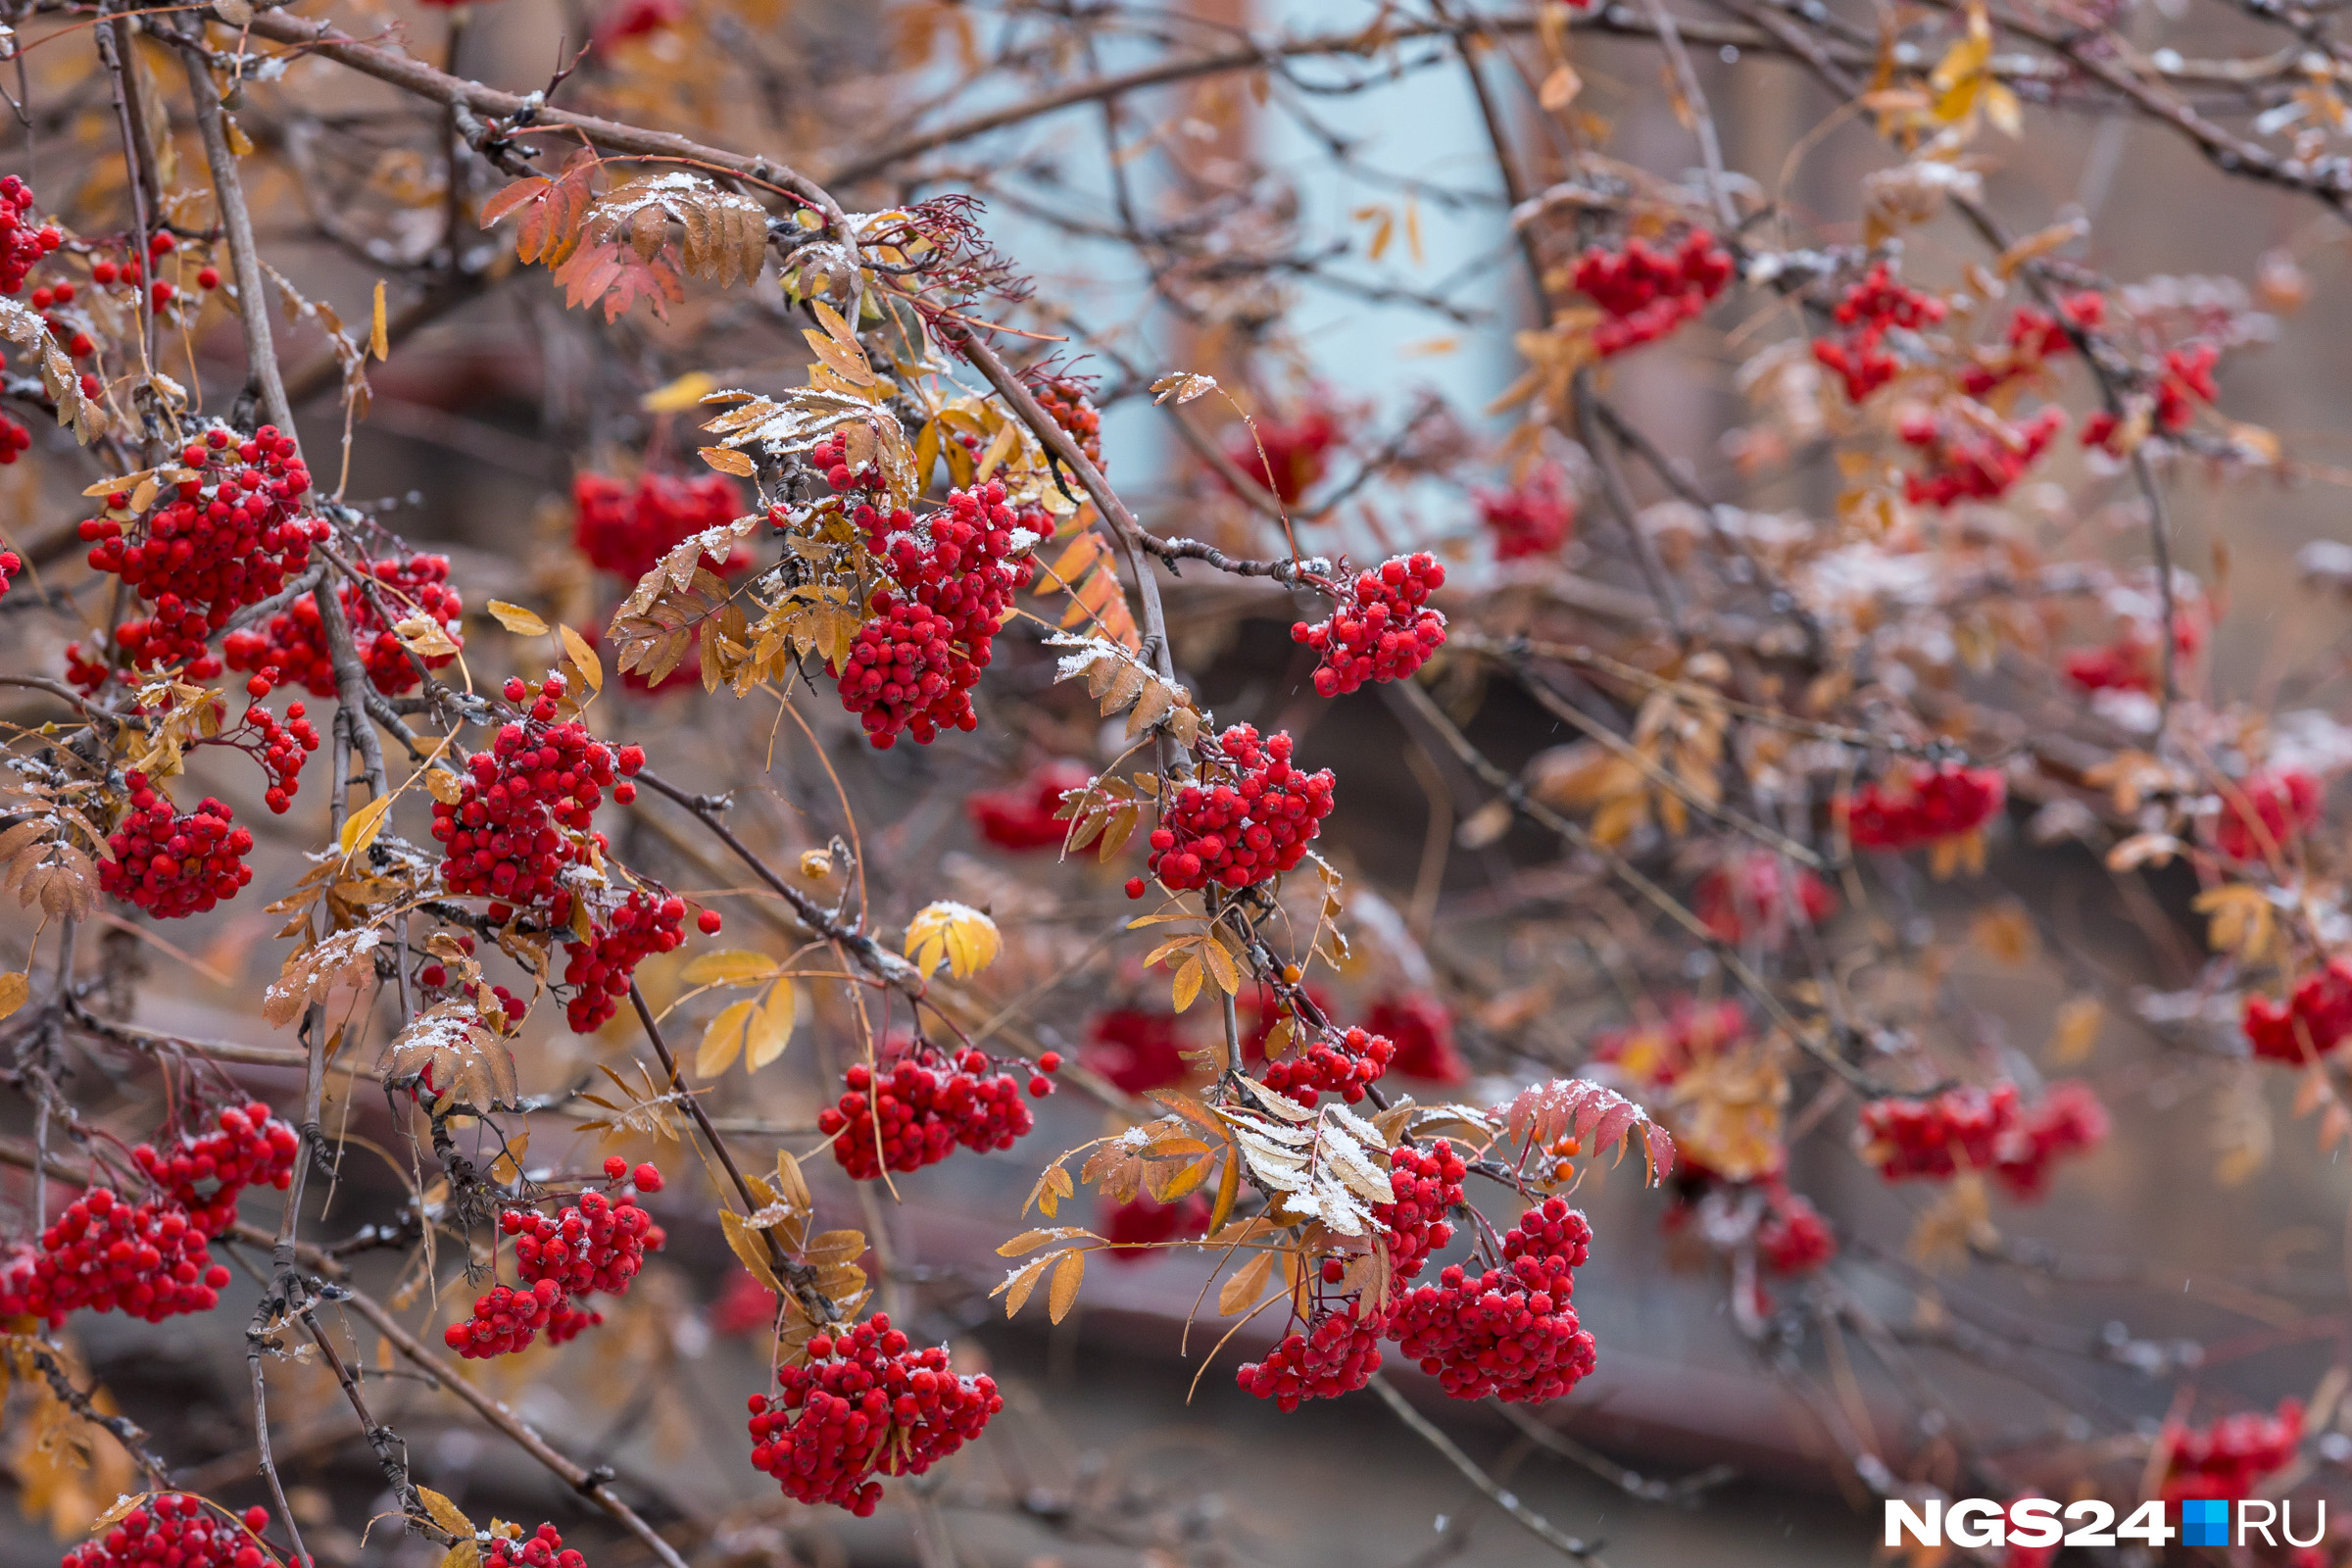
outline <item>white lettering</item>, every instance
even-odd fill
[[[1925,1516],[1915,1512],[1908,1501],[1888,1497],[1885,1502],[1885,1546],[1895,1547],[1903,1545],[1902,1534],[1907,1531],[1918,1545],[1939,1548],[1942,1544],[1942,1499],[1932,1497],[1925,1500]]]
[[[1965,1549],[2004,1545],[2006,1542],[2005,1514],[2000,1505],[1986,1498],[1968,1498],[1953,1502],[1946,1513],[1945,1528],[1951,1544]]]
[[[2327,1505],[2324,1499],[2316,1501],[2317,1517],[2313,1534],[2309,1540],[2299,1540],[2292,1535],[2291,1529],[2292,1501],[2281,1503],[2280,1530],[2286,1544],[2291,1546],[2306,1547],[2317,1545],[2327,1535]]]
[[[2243,1499],[2236,1504],[2236,1544],[2246,1545],[2249,1532],[2259,1530],[2264,1545],[2277,1545],[2271,1530],[2278,1512],[2277,1503],[2267,1499]],[[2261,1509],[2259,1521],[2255,1516],[2255,1509]]]
[[[2011,1544],[2030,1547],[2059,1544],[2063,1534],[2059,1521],[2059,1503],[2052,1499],[2028,1496],[2011,1503],[2008,1514],[2010,1531],[2008,1540]]]

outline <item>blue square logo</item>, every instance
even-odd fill
[[[2185,1545],[2223,1546],[2228,1544],[2228,1532],[2230,1504],[2226,1499],[2184,1499],[2181,1504],[2181,1543]]]

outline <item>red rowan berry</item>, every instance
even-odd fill
[[[1585,252],[1572,272],[1574,286],[1592,298],[1605,318],[1593,332],[1593,348],[1604,359],[1672,333],[1686,321],[1697,318],[1731,280],[1735,271],[1733,259],[1706,229],[1692,228],[1675,251],[1661,253],[1637,237],[1628,240],[1622,250],[1612,252],[1596,246]]]
[[[2352,958],[2336,956],[2318,972],[2299,982],[2284,1004],[2257,996],[2247,998],[2241,1022],[2254,1057],[2296,1066],[2306,1063],[2305,1039],[2314,1056],[2326,1057],[2352,1035]]]
[[[1294,622],[1292,637],[1323,655],[1312,676],[1317,693],[1327,698],[1356,690],[1368,680],[1378,682],[1408,678],[1445,642],[1445,616],[1427,606],[1428,595],[1445,583],[1444,566],[1424,553],[1391,559],[1375,571],[1362,572],[1352,584],[1353,604],[1342,600],[1341,608],[1323,622]]]
[[[2280,1401],[2273,1413],[2239,1412],[2223,1417],[2208,1428],[2168,1427],[2163,1440],[2169,1442],[2169,1456],[2162,1493],[2168,1504],[2185,1498],[2241,1498],[2251,1495],[2265,1479],[2287,1466],[2296,1458],[2304,1434],[2304,1411],[2300,1401],[2290,1396]]]
[[[586,1568],[583,1553],[564,1545],[561,1534],[553,1524],[543,1523],[533,1535],[517,1540],[495,1535],[481,1554],[481,1561],[490,1568]]]
[[[753,1395],[749,1400],[753,1465],[777,1479],[786,1494],[802,1502],[831,1502],[861,1517],[871,1514],[881,1495],[876,1475],[919,1475],[977,1436],[1004,1403],[992,1378],[956,1376],[942,1346],[915,1350],[883,1313],[833,1336],[818,1335],[809,1342],[808,1363],[780,1368],[775,1395]]]
[[[698,930],[704,935],[716,935],[723,929],[723,916],[716,910],[706,908],[697,912],[696,922]],[[620,789],[628,786],[616,784],[615,789],[616,799]]]
[[[1349,1302],[1343,1308],[1325,1311],[1302,1333],[1294,1332],[1269,1350],[1262,1361],[1243,1364],[1236,1373],[1239,1387],[1257,1397],[1271,1399],[1284,1412],[1294,1411],[1304,1399],[1337,1397],[1364,1387],[1383,1361],[1379,1344],[1386,1321],[1377,1309],[1366,1310],[1360,1302]]]
[[[2212,836],[2216,850],[2227,858],[2242,862],[2260,861],[2283,853],[2297,836],[2320,821],[2325,802],[2323,789],[2315,776],[2299,769],[2261,770],[2231,783],[2222,791],[2223,806]]]
[[[1854,847],[1900,852],[1976,832],[1999,810],[2005,799],[2005,782],[1999,771],[1947,762],[1936,767],[1921,767],[1890,782],[1872,782],[1838,804]]]
[[[302,1144],[293,1126],[275,1117],[269,1104],[257,1101],[244,1105],[223,1107],[215,1118],[213,1129],[201,1135],[185,1133],[165,1151],[143,1142],[132,1150],[133,1160],[162,1194],[182,1206],[208,1238],[222,1235],[235,1223],[237,1199],[247,1186],[269,1186],[281,1191],[287,1189]]]
[[[37,1250],[20,1254],[0,1271],[0,1315],[19,1313],[44,1317],[60,1325],[71,1310],[120,1311],[153,1324],[174,1315],[211,1310],[230,1276],[227,1268],[211,1260],[206,1228],[180,1202],[168,1197],[131,1203],[104,1187],[78,1196],[39,1237]]]
[[[1152,870],[1170,891],[1194,890],[1214,883],[1234,890],[1295,868],[1332,808],[1332,776],[1327,768],[1308,775],[1291,766],[1292,737],[1279,732],[1261,742],[1256,728],[1245,724],[1229,727],[1208,751],[1200,779],[1181,785],[1150,838]]]
[[[1459,1085],[1469,1082],[1470,1071],[1454,1048],[1451,1016],[1443,1004],[1428,996],[1408,993],[1378,998],[1365,1014],[1363,1027],[1374,1034],[1387,1037],[1394,1043],[1393,1070],[1406,1077],[1444,1085]]]
[[[1513,489],[1501,491],[1479,490],[1475,496],[1481,523],[1493,537],[1495,560],[1505,562],[1554,555],[1570,540],[1578,514],[1565,472],[1556,465],[1544,465]]]
[[[134,770],[125,775],[131,791],[128,808],[107,842],[114,857],[99,865],[101,889],[161,918],[175,918],[209,910],[250,882],[253,870],[242,861],[254,845],[249,829],[231,826],[232,808],[208,796],[192,813],[175,813],[168,800],[150,786],[144,773]]]
[[[315,697],[336,697],[337,686],[316,599],[307,595],[261,625],[229,633],[222,644],[222,658],[228,669],[261,671],[277,684],[298,684]],[[376,590],[398,620],[420,614],[440,624],[450,640],[463,648],[461,595],[447,585],[450,561],[444,556],[421,555],[373,563],[368,570],[380,586]],[[402,695],[421,684],[411,652],[397,632],[383,622],[360,585],[346,583],[337,591],[341,606],[373,685],[388,695]],[[454,662],[455,653],[421,658],[425,669],[438,670]]]
[[[1573,1270],[1587,1258],[1591,1233],[1583,1216],[1555,1196],[1528,1210],[1503,1240],[1503,1266],[1473,1277],[1459,1264],[1444,1269],[1436,1286],[1421,1285],[1405,1293],[1390,1315],[1389,1334],[1453,1397],[1473,1400],[1492,1395],[1504,1401],[1543,1401],[1566,1393],[1594,1367],[1594,1347],[1591,1335],[1580,1328],[1572,1305]]]
[[[166,1493],[149,1497],[125,1513],[102,1535],[66,1552],[59,1568],[276,1568],[278,1561],[258,1539],[269,1523],[268,1511],[258,1506],[246,1510],[241,1520],[210,1510],[200,1497],[187,1494]]]
[[[927,1042],[900,1036],[887,1041],[879,1067],[855,1062],[844,1072],[845,1090],[836,1104],[819,1111],[817,1129],[831,1139],[834,1156],[853,1180],[877,1179],[885,1169],[906,1173],[946,1159],[957,1145],[980,1152],[1008,1149],[1035,1124],[1020,1096],[1021,1086],[1008,1072],[989,1073],[990,1061],[983,1052],[969,1051],[953,1056]]]
[[[1835,891],[1815,873],[1801,867],[1785,865],[1779,856],[1760,851],[1732,856],[1701,878],[1693,892],[1692,909],[1719,940],[1737,946],[1755,940],[1770,951],[1783,947],[1792,929],[1819,925],[1835,912],[1838,904]]]

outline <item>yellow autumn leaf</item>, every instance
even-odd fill
[[[688,986],[712,985],[746,985],[761,983],[772,977],[777,967],[776,960],[766,955],[746,950],[722,950],[699,955],[684,966],[680,979]]]
[[[558,629],[560,639],[571,662],[576,666],[593,691],[601,692],[603,684],[603,672],[601,661],[591,645],[583,636],[568,625],[560,625]]]
[[[797,1019],[799,997],[797,987],[787,980],[774,986],[757,1009],[747,1027],[746,1069],[755,1072],[778,1058],[786,1049]]]
[[[550,627],[536,613],[522,607],[499,600],[491,600],[487,606],[488,612],[507,630],[521,636],[537,636],[546,634]]]
[[[0,1018],[5,1018],[20,1009],[30,995],[28,974],[24,972],[10,972],[0,975]]]
[[[379,833],[393,797],[383,796],[369,801],[348,816],[338,837],[339,848],[346,860],[364,851]]]
[[[718,388],[716,380],[706,371],[690,371],[644,395],[639,402],[642,412],[658,414],[671,414],[687,412],[697,407],[703,398]]]
[[[723,1074],[743,1050],[749,1026],[758,1004],[757,999],[748,999],[731,1004],[722,1009],[707,1028],[697,1051],[695,1070],[700,1077],[712,1078]]]
[[[905,952],[927,976],[945,960],[956,978],[966,978],[991,964],[1001,950],[1001,936],[993,920],[981,911],[952,901],[938,901],[920,909],[907,926]]]

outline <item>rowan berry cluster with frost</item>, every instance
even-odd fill
[[[1293,743],[1289,733],[1278,732],[1262,741],[1255,727],[1242,723],[1226,729],[1209,752],[1200,778],[1181,785],[1151,837],[1150,870],[1170,891],[1187,891],[1214,884],[1237,890],[1295,868],[1333,806],[1333,776],[1327,768],[1309,775],[1292,766]]]
[[[1444,1269],[1437,1284],[1417,1286],[1403,1295],[1392,1313],[1389,1330],[1403,1355],[1415,1360],[1454,1398],[1534,1402],[1561,1396],[1592,1371],[1596,1355],[1592,1336],[1580,1328],[1572,1303],[1573,1269],[1586,1261],[1592,1233],[1584,1217],[1555,1196],[1527,1210],[1503,1239],[1502,1266],[1474,1275],[1458,1264]]]
[[[854,1062],[844,1073],[845,1090],[836,1103],[819,1112],[817,1126],[830,1140],[835,1158],[853,1180],[878,1179],[885,1170],[909,1172],[946,1159],[958,1146],[980,1152],[1008,1149],[1035,1126],[1018,1079],[1009,1071],[996,1070],[984,1052],[944,1053],[924,1040],[892,1039],[879,1067]],[[1041,1098],[1052,1091],[1052,1081],[1041,1072],[1030,1076],[1029,1094]]]
[[[270,1522],[268,1510],[258,1505],[246,1509],[240,1519],[214,1513],[199,1496],[166,1492],[130,1509],[100,1537],[68,1550],[60,1568],[274,1568],[278,1560],[258,1539]]]
[[[1896,281],[1887,263],[1881,261],[1846,292],[1832,312],[1840,332],[1812,340],[1814,360],[1841,379],[1849,402],[1858,405],[1894,379],[1902,365],[1884,340],[1891,329],[1915,333],[1942,320],[1947,309],[1943,301]]]
[[[2082,291],[2061,302],[2057,315],[2023,305],[2012,314],[2001,345],[1975,349],[1970,363],[1961,368],[1956,384],[1963,395],[1981,402],[1996,401],[2008,388],[2040,376],[2048,360],[2072,351],[2076,341],[2068,323],[2086,331],[2097,329],[2104,321],[2106,300],[2094,291]]]
[[[749,1397],[753,1465],[777,1479],[786,1494],[804,1503],[830,1502],[862,1517],[871,1515],[882,1494],[876,1475],[920,1475],[977,1436],[1004,1403],[992,1377],[956,1375],[944,1346],[916,1348],[880,1313],[835,1335],[819,1334],[808,1343],[808,1362],[779,1368],[776,1393]]]
[[[978,722],[968,695],[991,659],[995,630],[1035,568],[1025,552],[1054,530],[1040,509],[1010,507],[1001,482],[951,491],[945,507],[919,519],[904,509],[887,514],[866,503],[852,514],[894,585],[877,590],[851,650],[835,672],[843,707],[859,717],[873,745],[886,749],[904,732],[928,745],[942,729],[973,730]]]
[[[133,670],[185,662],[192,679],[219,674],[221,664],[206,646],[236,611],[276,594],[309,564],[312,547],[328,537],[328,523],[300,511],[312,481],[292,439],[269,424],[242,441],[218,424],[179,453],[189,476],[176,482],[142,517],[130,514],[131,492],[111,492],[106,499],[109,514],[79,524],[93,569],[115,574],[154,610],[147,616],[122,622],[114,642]],[[69,649],[69,666],[88,690],[104,679],[103,661],[75,646]]]
[[[1271,1348],[1260,1361],[1242,1364],[1237,1373],[1237,1386],[1253,1396],[1270,1399],[1287,1414],[1308,1398],[1333,1398],[1365,1387],[1384,1359],[1379,1346],[1387,1320],[1378,1308],[1351,1301],[1314,1317],[1303,1332],[1292,1332]]]
[[[178,813],[143,772],[133,769],[124,775],[130,794],[126,810],[107,842],[113,857],[99,864],[100,889],[160,918],[179,918],[209,910],[252,881],[252,868],[243,862],[254,842],[250,829],[234,825],[232,808],[209,795],[190,812]]]
[[[1935,766],[1922,766],[1890,779],[1867,784],[1839,805],[1854,848],[1900,852],[1978,832],[2001,808],[2006,798],[2006,782],[1997,770],[1947,762]]]
[[[493,1568],[585,1568],[585,1556],[575,1549],[564,1547],[561,1534],[552,1523],[543,1523],[533,1535],[518,1540],[503,1536],[494,1537],[482,1553],[481,1561]]]
[[[1662,252],[1635,236],[1618,251],[1595,246],[1584,252],[1573,270],[1572,284],[1595,303],[1605,318],[1593,331],[1593,348],[1604,360],[1665,336],[1698,316],[1735,276],[1735,261],[1708,230],[1693,227],[1678,247]]]
[[[627,1192],[615,1200],[591,1189],[554,1216],[511,1207],[500,1214],[500,1231],[514,1240],[517,1277],[524,1288],[497,1286],[476,1299],[468,1317],[445,1329],[444,1344],[466,1358],[479,1359],[521,1350],[544,1332],[558,1345],[604,1321],[601,1313],[576,1305],[577,1299],[592,1293],[622,1296],[641,1268],[646,1252],[662,1248],[664,1233]],[[607,1179],[617,1184],[625,1179],[644,1193],[662,1189],[659,1169],[644,1163],[631,1172],[626,1161],[614,1155],[606,1161]]]
[[[1362,1101],[1369,1087],[1387,1071],[1396,1052],[1392,1042],[1358,1027],[1342,1031],[1334,1029],[1311,1038],[1291,1056],[1268,1063],[1261,1076],[1266,1087],[1305,1106],[1314,1105],[1320,1093],[1334,1093],[1350,1105]]]
[[[257,1100],[244,1105],[221,1107],[210,1131],[185,1134],[163,1149],[146,1142],[132,1148],[133,1161],[162,1194],[182,1205],[207,1236],[220,1236],[234,1224],[237,1200],[245,1188],[259,1185],[286,1191],[301,1146],[299,1133]]]
[[[95,1188],[74,1199],[39,1237],[37,1249],[24,1250],[0,1264],[0,1316],[32,1315],[59,1326],[72,1310],[115,1311],[155,1324],[172,1316],[212,1310],[230,1272],[211,1258],[208,1234],[198,1216],[171,1197],[131,1201],[105,1188]]]
[[[0,294],[15,295],[23,289],[32,268],[63,245],[65,235],[53,224],[36,224],[31,216],[36,202],[35,193],[17,175],[0,176]]]
[[[273,686],[297,685],[316,698],[335,698],[338,689],[316,598],[307,594],[261,625],[232,631],[222,641],[221,657],[228,670],[259,672]],[[396,623],[420,615],[440,625],[445,635],[462,649],[463,597],[449,585],[449,559],[438,555],[416,555],[368,564],[366,570]],[[458,656],[454,653],[416,656],[378,612],[370,595],[358,584],[344,583],[336,592],[368,678],[378,691],[397,697],[420,685],[416,662],[433,671],[450,666]]]
[[[1430,1257],[1452,1241],[1453,1229],[1447,1215],[1466,1200],[1463,1186],[1469,1168],[1447,1141],[1440,1138],[1425,1151],[1404,1144],[1391,1152],[1391,1185],[1395,1201],[1374,1206],[1374,1219],[1382,1228],[1389,1250],[1393,1279],[1400,1285],[1417,1277]]]
[[[1495,560],[1505,562],[1552,556],[1566,545],[1573,533],[1578,512],[1564,471],[1555,464],[1539,466],[1522,482],[1507,490],[1478,490],[1474,496],[1480,522],[1492,539]]]
[[[1376,570],[1359,573],[1338,610],[1323,622],[1294,622],[1292,637],[1322,655],[1311,679],[1318,694],[1327,698],[1354,691],[1367,681],[1378,682],[1408,678],[1445,641],[1446,616],[1426,605],[1430,594],[1445,584],[1445,568],[1432,556],[1424,553],[1390,559]]]

